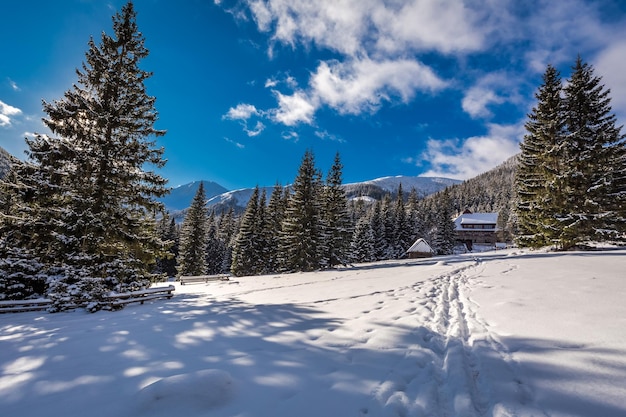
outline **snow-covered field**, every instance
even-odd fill
[[[0,315],[0,416],[40,417],[53,416],[123,417],[128,416],[266,416],[277,417],[368,416],[626,416],[626,250],[565,254],[510,250],[416,261],[410,260],[361,265],[339,270],[278,276],[235,278],[229,282],[176,286],[176,297],[143,305],[131,305],[119,312],[20,313]]]

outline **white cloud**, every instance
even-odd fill
[[[307,43],[311,42],[323,47],[332,49],[347,54],[355,54],[361,47],[361,39],[367,29],[367,22],[365,18],[370,11],[371,4],[376,3],[370,0],[348,0],[340,1],[318,0],[314,1],[306,0],[247,0],[252,15],[260,31],[266,32],[273,31],[273,39],[277,42],[294,46],[299,42]]]
[[[325,105],[342,114],[374,113],[385,102],[410,102],[419,91],[435,92],[448,85],[429,67],[418,60],[413,53],[433,50],[446,53],[457,51],[475,50],[482,45],[485,35],[485,27],[477,25],[481,15],[456,0],[427,0],[403,2],[385,2],[378,0],[320,0],[313,2],[306,0],[247,0],[246,2],[259,31],[271,33],[273,41],[291,46],[311,44],[338,52],[342,57],[332,61],[322,61],[311,75],[306,89],[298,89],[293,76],[282,81],[272,77],[265,82],[266,87],[274,89],[283,82],[295,93],[287,93],[273,90],[278,101],[277,108],[269,111],[273,121],[290,126],[300,123],[312,124],[317,109]]]
[[[246,146],[229,138],[225,137],[224,139],[225,141],[234,145],[238,148],[240,149],[244,149],[245,147]]]
[[[447,83],[436,76],[430,68],[414,60],[405,59],[377,61],[365,58],[351,60],[347,62],[334,61],[328,62],[322,61],[312,75],[307,90],[297,89],[295,79],[289,75],[282,81],[271,79],[266,80],[265,87],[274,87],[281,83],[297,90],[289,95],[273,89],[277,102],[277,108],[266,111],[260,111],[250,104],[241,104],[231,109],[223,118],[233,120],[247,120],[253,116],[267,116],[275,122],[290,126],[302,123],[313,124],[315,113],[321,106],[329,106],[341,114],[360,114],[366,112],[374,113],[383,102],[389,102],[396,98],[407,104],[419,90],[433,92],[445,87]]]
[[[509,6],[500,8],[498,15],[498,21],[493,36],[502,45],[519,45],[519,41],[523,42],[524,49],[515,48],[528,69],[536,74],[542,74],[549,63],[559,68],[563,64],[573,65],[577,54],[581,54],[584,59],[588,59],[593,54],[620,39],[624,38],[624,21],[609,19],[605,17],[608,2],[581,0],[555,1],[550,0],[538,0],[531,6],[520,6],[515,2],[510,2]],[[516,54],[515,59],[520,58]]]
[[[610,94],[612,107],[614,111],[620,120],[620,124],[626,123],[626,72],[623,68],[624,57],[626,56],[626,41],[623,35],[616,38],[616,42],[609,44],[607,48],[602,51],[596,59],[595,70],[595,75],[602,77],[602,84],[611,90]]]
[[[271,78],[266,80],[265,84],[265,88],[274,88],[278,86],[279,84],[283,84],[292,89],[296,89],[298,86],[297,80],[293,76],[289,75],[285,75],[283,79],[275,78]]]
[[[271,116],[274,121],[281,123],[287,126],[294,126],[300,123],[313,124],[314,114],[317,107],[314,101],[303,91],[297,91],[291,95],[284,95],[278,91],[274,91],[278,101],[278,108],[270,111]]]
[[[222,116],[222,119],[229,120],[235,120],[239,121],[247,135],[251,137],[259,135],[265,129],[265,125],[260,121],[258,121],[253,129],[248,128],[248,122],[251,117],[264,117],[264,112],[257,110],[255,106],[250,104],[240,104],[235,107],[230,109],[226,114]]]
[[[391,101],[391,96],[397,96],[405,103],[411,100],[418,89],[433,91],[442,88],[447,84],[437,77],[432,70],[416,61],[407,59],[397,60],[375,61],[368,59],[363,59],[344,62],[334,61],[330,63],[324,62],[320,64],[310,80],[311,95],[319,98],[319,102],[328,105],[343,114],[359,114],[363,112],[373,112],[379,107],[382,101]]]
[[[440,140],[430,139],[427,144],[427,149],[422,156],[421,161],[426,161],[431,164],[431,169],[421,175],[428,176],[438,176],[466,180],[487,171],[519,152],[519,143],[523,135],[523,125],[506,125],[488,124],[489,132],[483,136],[470,137],[462,141],[457,139]]]
[[[12,117],[23,113],[20,109],[7,104],[0,100],[0,127],[4,127],[12,125]]]
[[[492,90],[481,87],[471,87],[466,93],[462,101],[462,109],[473,118],[489,118],[494,114],[487,108],[491,104],[500,104],[505,100]]]
[[[464,2],[457,0],[420,0],[398,1],[362,0],[265,0],[246,0],[259,31],[267,32],[274,31],[272,36],[275,41],[293,46],[299,42],[312,43],[352,57],[362,56],[367,49],[367,54],[376,56],[403,55],[407,50],[420,51],[438,51],[444,53],[476,50],[482,47],[489,28],[484,22],[489,10],[466,6]]]
[[[345,143],[346,141],[341,137],[334,134],[330,133],[327,131],[315,131],[315,136],[321,139],[326,140],[334,141],[340,143]]]
[[[492,72],[481,77],[475,84],[466,90],[461,103],[463,110],[474,119],[488,119],[494,116],[490,107],[505,103],[513,103],[524,106],[526,105],[527,98],[523,98],[518,91],[519,85],[522,81],[522,78],[503,72]]]
[[[513,103],[524,109],[528,106],[528,75],[544,72],[547,63],[558,64],[574,61],[576,52],[584,54],[614,44],[598,57],[598,67],[614,92],[613,106],[626,115],[626,96],[619,87],[624,84],[620,59],[626,47],[619,43],[622,22],[607,23],[601,15],[599,3],[582,0],[563,2],[539,0],[533,6],[513,0],[314,0],[243,0],[239,5],[244,5],[260,31],[270,35],[270,55],[277,44],[331,51],[336,59],[319,62],[307,81],[301,81],[302,88],[280,77],[267,79],[265,86],[272,90],[277,101],[275,109],[257,111],[260,116],[285,125],[312,124],[319,109],[326,106],[341,114],[373,113],[386,103],[408,103],[422,92],[435,93],[449,86],[466,89],[460,106],[471,117],[478,120],[491,120],[499,105]],[[458,80],[446,80],[428,65],[425,56],[431,56],[447,58],[459,65]],[[505,64],[507,57],[511,60],[507,70],[485,75],[481,68],[495,64]],[[485,64],[468,58],[491,50],[495,51],[494,59],[485,56]]]
[[[14,91],[21,91],[21,90],[17,83],[11,79],[9,78],[7,79],[10,86]]]
[[[253,116],[259,115],[259,112],[254,105],[248,104],[238,104],[235,108],[230,108],[226,115],[223,116],[223,119],[234,120],[247,120]]]
[[[253,129],[248,129],[246,125],[244,128],[245,132],[251,137],[257,136],[261,133],[262,133],[265,128],[265,126],[262,122],[258,121]]]
[[[485,11],[475,7],[468,7],[463,1],[455,0],[414,0],[403,2],[379,2],[374,9],[372,15],[372,21],[377,35],[376,48],[377,52],[394,53],[403,53],[407,50],[422,51],[436,51],[446,54],[457,52],[478,50],[482,48],[487,32],[488,27],[483,24]]]
[[[265,87],[268,88],[273,88],[277,86],[279,82],[279,81],[273,78],[271,79],[267,79],[265,83]]]
[[[297,132],[293,131],[289,131],[287,132],[283,132],[282,137],[285,140],[293,140],[294,142],[298,142],[299,138],[299,134]]]

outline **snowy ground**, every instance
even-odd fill
[[[269,416],[274,417],[369,416],[626,416],[626,250],[561,254],[507,250],[496,252],[417,261],[401,261],[362,265],[337,271],[276,276],[237,278],[229,282],[176,286],[176,297],[143,305],[131,305],[119,312],[20,313],[0,315],[0,416],[42,417],[53,416],[125,417],[130,416]]]

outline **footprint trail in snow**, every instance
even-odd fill
[[[508,351],[478,314],[479,307],[469,296],[471,286],[480,274],[482,266],[480,260],[447,273],[409,286],[375,294],[377,301],[361,311],[360,320],[372,325],[365,332],[351,333],[351,328],[362,328],[363,324],[349,323],[328,333],[336,338],[335,346],[344,346],[347,360],[356,366],[369,366],[375,368],[371,373],[373,379],[378,374],[371,392],[371,400],[357,411],[359,416],[453,416],[474,417],[485,416],[508,417],[532,415],[541,416],[546,414],[534,408],[532,392],[520,376],[517,365]],[[375,351],[386,352],[387,363],[373,364]],[[394,308],[399,310],[379,315],[392,318],[392,323],[377,318],[377,311]],[[394,339],[394,328],[403,334],[402,340]],[[357,339],[348,343],[351,336]]]

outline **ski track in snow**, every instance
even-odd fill
[[[519,375],[516,364],[511,355],[488,326],[477,314],[478,306],[469,296],[471,285],[480,285],[474,278],[480,275],[482,263],[478,260],[472,264],[415,284],[411,286],[382,292],[377,292],[352,298],[380,295],[380,300],[370,309],[362,310],[363,319],[367,320],[379,310],[393,307],[396,300],[410,298],[412,306],[392,316],[396,324],[414,329],[407,345],[395,348],[388,346],[378,347],[384,349],[396,349],[404,352],[395,363],[391,364],[384,379],[379,381],[371,394],[371,402],[357,410],[360,416],[378,415],[403,417],[414,416],[513,417],[521,413],[542,416],[547,414],[532,407],[532,393]],[[369,336],[352,345],[347,353],[350,361],[354,361],[354,356],[376,344],[377,330],[374,325],[367,332]],[[341,302],[340,297],[316,302]],[[349,336],[348,325],[344,325],[343,336]],[[488,370],[482,362],[484,357],[489,359]],[[497,380],[490,380],[490,373],[497,374]],[[327,329],[337,334],[338,329]]]

